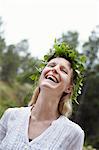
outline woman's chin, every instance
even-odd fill
[[[54,89],[56,88],[58,83],[52,82],[54,81],[48,80],[47,79],[45,80],[40,83],[40,87],[45,87],[49,88]]]

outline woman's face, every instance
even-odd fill
[[[71,80],[73,73],[73,68],[72,70],[70,62],[63,58],[59,57],[60,58],[55,58],[49,61],[47,65],[43,70],[41,74],[39,82],[40,88],[45,87],[52,89],[53,91],[58,93],[60,96],[63,92],[70,93],[71,91],[71,86],[72,88]]]

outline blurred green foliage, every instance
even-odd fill
[[[84,145],[83,150],[97,150],[90,145],[86,146],[85,147]]]
[[[27,83],[24,83],[22,86],[21,84],[17,82],[13,83],[13,85],[9,85],[9,84],[3,81],[0,81],[0,117],[1,117],[3,113],[6,109],[10,107],[14,107],[27,106],[28,102],[31,98],[32,92],[33,92],[32,87],[33,86]],[[28,95],[28,96],[26,99],[25,97]],[[29,96],[30,93],[30,98]]]

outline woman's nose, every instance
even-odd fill
[[[57,66],[55,66],[52,68],[52,72],[57,73],[58,73],[59,69],[59,68],[58,64]]]

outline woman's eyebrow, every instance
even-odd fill
[[[55,62],[54,62],[49,62],[48,65],[51,64],[57,65],[56,64]]]
[[[68,72],[69,71],[67,67],[63,65],[61,67],[67,71]]]
[[[65,69],[69,74],[69,70],[71,70],[72,69],[70,65],[67,66],[67,67],[64,65],[62,65],[63,69]]]

